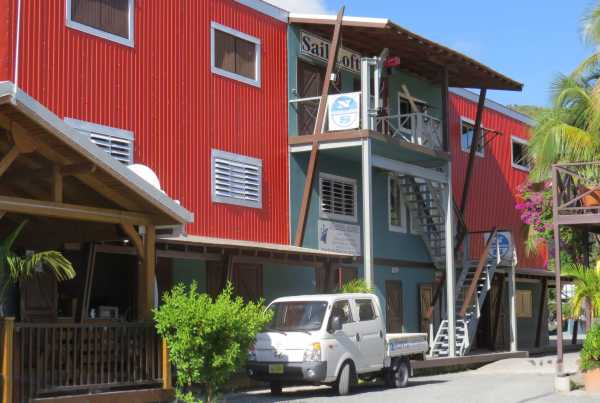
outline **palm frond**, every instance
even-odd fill
[[[33,254],[24,258],[11,254],[7,258],[11,280],[15,282],[31,278],[36,273],[37,269],[40,265],[44,265],[49,268],[57,279],[57,280],[62,281],[74,278],[76,274],[75,270],[70,262],[58,251],[46,251]]]

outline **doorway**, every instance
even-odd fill
[[[385,282],[386,298],[386,324],[387,332],[392,333],[401,333],[403,329],[403,294],[401,281],[393,281],[389,280]]]

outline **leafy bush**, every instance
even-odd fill
[[[600,368],[600,324],[596,324],[591,329],[586,336],[580,355],[580,367],[583,372],[590,371],[594,369]]]
[[[354,279],[344,284],[339,291],[341,293],[373,293],[373,288],[368,286],[364,280],[360,279]]]
[[[214,402],[222,388],[239,368],[244,366],[249,347],[253,344],[257,333],[263,330],[265,325],[271,320],[271,311],[266,311],[262,301],[255,303],[244,303],[241,297],[233,297],[233,289],[230,283],[214,301],[208,294],[199,294],[195,281],[188,289],[180,283],[170,291],[164,294],[162,307],[153,311],[158,334],[165,339],[168,346],[171,362],[175,364],[177,373],[177,397],[187,402],[195,402],[190,390],[193,385],[199,385],[203,390],[208,402]]]

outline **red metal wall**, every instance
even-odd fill
[[[488,129],[497,130],[503,134],[486,143],[483,159],[476,156],[465,217],[469,231],[487,231],[494,227],[511,230],[517,250],[518,261],[521,268],[543,268],[547,251],[541,250],[539,255],[528,256],[524,246],[526,235],[519,213],[515,208],[517,202],[516,188],[527,179],[527,173],[512,167],[511,154],[511,136],[516,136],[524,139],[528,138],[530,128],[524,123],[491,109],[485,108],[483,116],[483,126]],[[450,94],[450,119],[452,166],[452,175],[454,195],[459,204],[461,200],[469,154],[462,151],[460,145],[461,129],[460,122],[462,117],[475,121],[477,104],[455,94]],[[482,236],[480,241],[476,240],[472,243],[473,249],[479,249],[475,246],[483,242]]]
[[[286,85],[287,24],[229,0],[135,0],[135,48],[130,48],[65,27],[65,0],[29,0],[23,2],[21,27],[20,87],[61,117],[69,117],[130,130],[135,133],[135,161],[148,165],[156,171],[167,194],[195,213],[196,222],[187,229],[192,234],[279,243],[288,243],[288,177]],[[212,147],[263,159],[263,209],[254,209],[211,203],[210,155]],[[212,74],[210,70],[210,26],[211,20],[259,38],[262,46],[261,89]]]
[[[14,72],[13,68],[14,60],[15,38],[16,4],[15,0],[0,0],[0,81],[12,81],[14,77]]]

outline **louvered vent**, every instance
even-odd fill
[[[321,174],[320,180],[321,215],[326,217],[344,219],[356,219],[356,182],[350,179]]]
[[[133,163],[133,152],[134,140],[133,133],[129,131],[82,121],[68,118],[64,121],[80,133],[86,136],[95,144],[117,160],[124,164],[128,165]]]
[[[257,208],[262,208],[262,161],[258,159],[248,157],[218,150],[212,150],[212,197],[214,202],[225,203]]]

